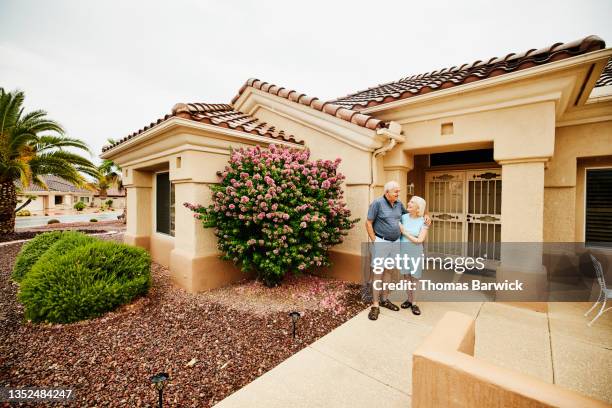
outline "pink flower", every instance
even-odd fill
[[[331,185],[330,181],[328,180],[324,180],[321,185],[322,188],[325,189],[329,189]]]
[[[249,197],[245,196],[242,196],[241,198],[241,202],[244,203],[250,202],[249,201]]]

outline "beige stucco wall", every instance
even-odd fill
[[[115,209],[121,209],[125,208],[126,201],[125,197],[107,197],[103,199],[99,197],[95,197],[93,201],[95,207],[99,207],[103,204],[110,199],[113,200],[112,208]]]
[[[612,167],[612,121],[598,122],[557,128],[556,131],[554,155],[548,163],[545,173],[545,207],[544,240],[548,242],[557,242],[584,241],[584,167]]]

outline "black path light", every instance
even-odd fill
[[[293,337],[295,340],[296,334],[296,324],[301,315],[300,313],[296,311],[293,311],[289,313],[290,318],[291,316],[293,327]]]
[[[158,404],[159,408],[162,408],[163,404],[163,390],[165,386],[166,383],[170,378],[168,373],[159,373],[155,375],[150,377],[150,381],[154,384],[158,391],[158,396],[159,400]]]

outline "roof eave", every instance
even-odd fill
[[[113,160],[123,152],[164,133],[179,127],[182,127],[186,129],[203,130],[211,133],[215,133],[235,138],[268,144],[277,144],[295,148],[304,149],[303,145],[269,137],[256,135],[232,129],[202,123],[194,120],[177,117],[171,117],[134,137],[103,152],[99,158]]]

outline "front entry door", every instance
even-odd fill
[[[502,186],[501,169],[488,169],[484,170],[473,170],[426,172],[426,193],[427,207],[433,222],[428,235],[427,244],[428,252],[454,256],[469,256],[473,257],[484,256],[491,261],[499,260],[499,246],[501,235],[501,194]]]

